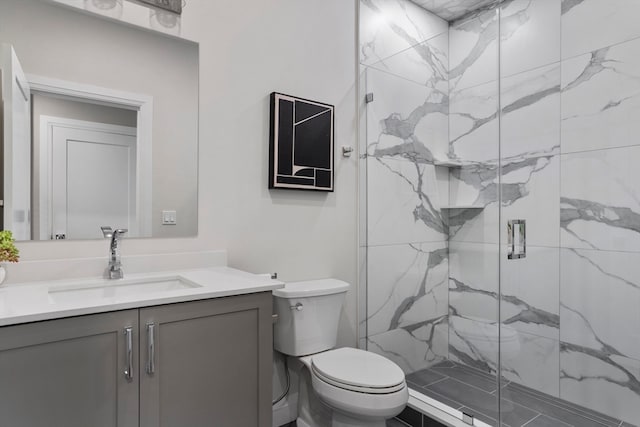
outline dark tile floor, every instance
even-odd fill
[[[453,408],[471,415],[491,425],[497,425],[498,411],[496,378],[479,370],[449,361],[445,361],[424,370],[408,375],[407,380],[411,387]],[[502,385],[501,393],[502,397],[503,425],[513,427],[572,427],[635,427],[613,418],[517,384],[507,382]]]

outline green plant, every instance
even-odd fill
[[[19,251],[14,244],[15,240],[14,239],[11,231],[5,230],[0,232],[0,262],[19,262]]]

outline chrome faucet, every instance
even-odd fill
[[[125,229],[117,229],[110,233],[105,233],[105,237],[111,237],[110,244],[110,249],[109,262],[107,270],[106,275],[108,279],[123,279],[123,274],[122,267],[120,257],[120,243],[122,236],[129,230]],[[103,228],[103,232],[105,231]]]

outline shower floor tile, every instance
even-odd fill
[[[407,381],[412,388],[451,407],[462,411],[492,425],[497,425],[498,412],[497,403],[497,384],[496,377],[470,367],[450,361],[446,361],[407,376]],[[549,426],[562,427],[636,427],[608,416],[517,384],[508,382],[502,385],[501,393],[502,397],[503,425],[511,427],[545,427]]]

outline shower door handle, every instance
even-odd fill
[[[520,219],[518,220],[509,220],[507,224],[508,248],[508,260],[526,258],[526,220]]]

